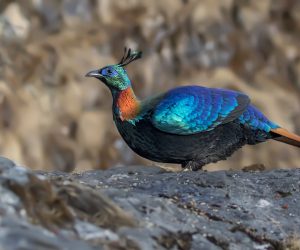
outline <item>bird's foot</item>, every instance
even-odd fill
[[[184,171],[194,171],[201,170],[204,165],[205,164],[203,164],[199,162],[191,161],[186,162],[182,163],[183,172]]]

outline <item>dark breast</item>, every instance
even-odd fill
[[[213,130],[190,135],[176,135],[163,132],[155,128],[150,121],[149,117],[145,117],[133,125],[129,122],[120,120],[119,118],[115,117],[115,122],[121,135],[130,148],[139,155],[150,160],[167,163],[182,163],[188,161],[199,161],[207,163],[224,159],[247,142],[244,131],[240,124],[236,121],[231,122],[217,127]]]

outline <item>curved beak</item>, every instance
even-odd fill
[[[84,76],[87,77],[93,77],[101,79],[103,78],[103,74],[102,76],[99,72],[99,70],[93,70],[89,72]]]

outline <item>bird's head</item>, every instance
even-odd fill
[[[142,57],[142,52],[137,51],[133,51],[130,49],[127,50],[125,47],[124,54],[121,60],[118,64],[106,66],[100,69],[94,70],[91,71],[86,74],[86,77],[93,77],[98,79],[107,85],[112,91],[115,90],[120,91],[126,89],[131,83],[126,71],[124,67],[133,61],[138,59]]]

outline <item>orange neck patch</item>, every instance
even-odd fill
[[[140,108],[140,103],[136,97],[131,87],[128,87],[128,88],[122,91],[119,95],[117,102],[117,106],[120,112],[120,118],[122,121],[125,120],[129,120],[133,119],[138,115]]]

